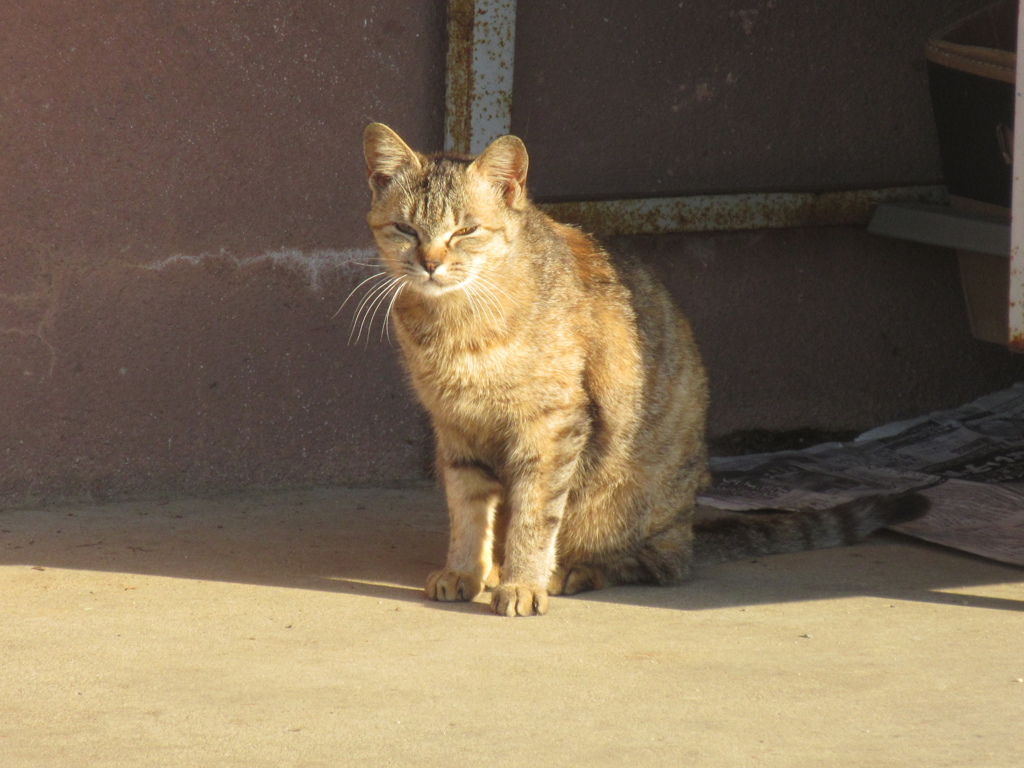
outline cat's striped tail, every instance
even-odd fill
[[[855,544],[880,528],[918,519],[926,513],[931,503],[920,493],[865,496],[829,509],[796,512],[762,509],[696,522],[694,526],[694,551],[696,562],[702,564],[737,560],[765,555],[788,553]]]

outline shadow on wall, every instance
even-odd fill
[[[360,489],[317,490],[184,501],[135,503],[0,513],[0,566],[36,569],[43,580],[47,569],[84,570],[325,591],[426,604],[421,591],[427,575],[445,561],[447,522],[442,495],[430,486],[392,490]],[[1024,612],[1024,601],[948,593],[943,590],[1020,580],[1022,570],[887,534],[861,546],[718,565],[702,571],[688,584],[670,588],[641,586],[616,588],[554,601],[552,611],[563,600],[580,600],[689,611],[861,596]],[[429,603],[435,609],[489,615],[485,596],[470,605]]]

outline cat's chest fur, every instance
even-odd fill
[[[440,322],[411,331],[398,312],[398,335],[412,382],[422,402],[434,418],[471,427],[475,425],[492,424],[506,416],[519,420],[563,403],[577,393],[582,384],[584,365],[582,350],[572,329],[562,327],[552,318],[548,318],[545,344],[539,345],[534,334],[516,330],[450,329]]]

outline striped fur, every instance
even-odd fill
[[[797,513],[761,510],[696,523],[695,558],[700,564],[737,560],[767,554],[777,554],[850,545],[859,542],[878,529],[918,519],[926,513],[929,503],[925,496],[914,493],[862,497],[830,509]]]
[[[547,611],[548,596],[631,582],[676,583],[688,577],[694,553],[693,499],[709,483],[704,428],[708,394],[705,373],[689,326],[661,285],[637,262],[612,259],[590,236],[549,219],[529,202],[525,189],[528,161],[523,143],[511,135],[498,139],[477,158],[415,153],[390,128],[374,123],[365,129],[364,148],[373,200],[367,219],[377,244],[382,269],[355,316],[363,325],[383,309],[399,342],[412,386],[431,418],[437,442],[437,463],[450,511],[450,539],[446,566],[429,577],[425,593],[437,600],[470,600],[490,586],[493,609],[502,616],[539,614]],[[784,551],[833,540],[807,530],[832,526],[819,514],[820,522],[783,535],[766,532],[764,522],[726,534],[723,523],[707,533],[711,554],[752,553],[749,543],[760,536],[769,550],[782,540]],[[855,504],[836,519],[862,518],[867,522],[846,526],[863,534],[885,522]],[[788,530],[794,525],[781,517],[766,527]]]

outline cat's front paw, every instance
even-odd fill
[[[607,584],[603,573],[597,566],[583,565],[577,565],[567,570],[560,567],[552,574],[548,587],[549,593],[555,595],[573,595],[581,592],[605,588]]]
[[[484,583],[472,573],[460,572],[446,568],[435,572],[428,577],[425,589],[426,598],[445,602],[460,601],[471,601],[483,591]]]
[[[518,583],[499,584],[492,592],[491,607],[497,615],[510,617],[521,616],[542,615],[547,612],[548,604],[548,593],[546,589],[533,585]]]

